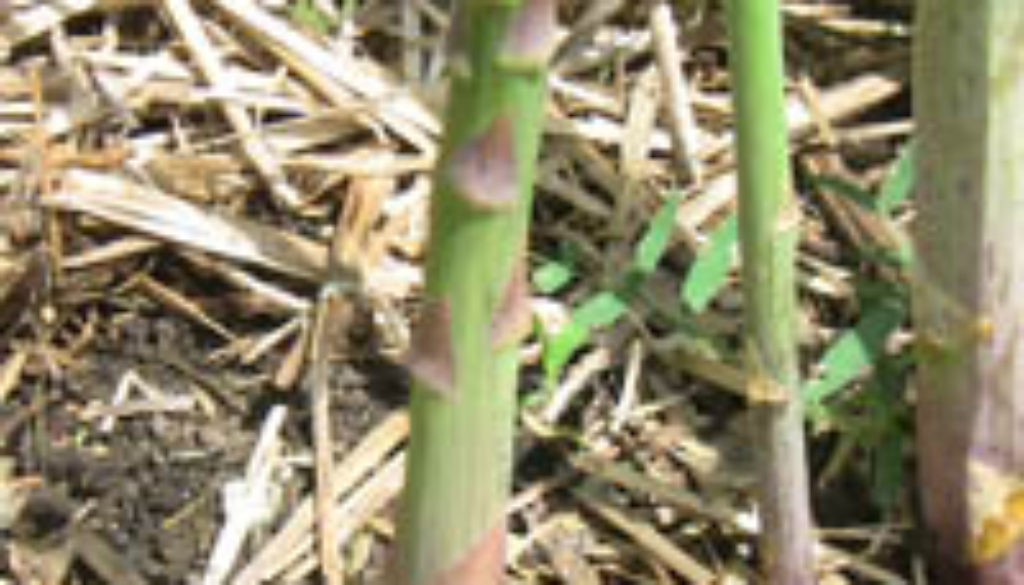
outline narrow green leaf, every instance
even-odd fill
[[[869,367],[877,363],[884,349],[886,339],[905,320],[906,310],[901,304],[890,302],[882,302],[867,309],[861,320],[854,328],[841,335],[826,352],[821,361],[822,374],[805,385],[802,392],[805,402],[812,406],[820,404],[859,376]]]
[[[731,214],[721,225],[717,227],[711,236],[710,240],[700,252],[685,278],[680,289],[681,302],[696,314],[702,312],[727,282],[729,274],[734,264],[736,254],[738,237],[738,223],[736,214]]]
[[[872,492],[873,500],[884,510],[892,510],[899,502],[900,495],[904,484],[903,435],[896,430],[889,432],[873,452],[873,465]]]
[[[672,232],[681,198],[680,194],[675,193],[666,200],[654,217],[635,249],[633,263],[634,269],[644,274],[652,274],[670,244]]]
[[[909,348],[896,355],[885,357],[873,377],[877,383],[872,385],[870,396],[872,404],[868,412],[874,424],[874,429],[869,447],[872,454],[872,469],[873,499],[883,511],[893,510],[899,503],[904,484],[904,445],[909,433],[908,422],[911,417],[911,410],[905,396],[907,382],[914,365],[914,358]]]
[[[913,143],[909,143],[903,149],[881,187],[875,203],[875,209],[884,216],[889,217],[897,206],[908,198],[912,190],[914,182],[914,148]]]
[[[560,290],[572,280],[573,276],[573,272],[571,266],[567,263],[557,260],[548,260],[534,270],[531,277],[534,287],[541,293],[546,295],[555,293]]]
[[[877,196],[850,181],[831,175],[825,175],[814,177],[813,182],[817,187],[833,192],[885,217],[890,217],[895,208],[910,196],[914,182],[914,148],[912,142],[904,147],[879,190]]]
[[[582,346],[586,344],[593,330],[614,323],[626,313],[628,306],[615,294],[605,291],[592,296],[574,310],[570,322],[551,336],[542,336],[544,347],[542,361],[546,384],[550,386],[559,378],[565,366]]]
[[[559,379],[564,368],[579,348],[586,343],[589,333],[588,329],[575,322],[570,322],[555,333],[550,335],[542,335],[544,349],[542,359],[542,365],[544,373],[545,386],[549,388]]]
[[[612,324],[626,313],[628,306],[615,294],[607,291],[603,291],[591,297],[573,311],[573,321],[585,327],[592,328],[602,327]]]

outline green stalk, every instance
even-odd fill
[[[919,367],[916,383],[919,479],[931,569],[936,584],[1024,584],[1024,352],[1019,344],[1024,321],[1024,254],[1019,239],[1024,220],[1024,140],[1024,62],[1020,59],[1024,38],[1024,3],[1009,1],[930,0],[918,3],[914,64],[914,109],[917,126],[917,218],[914,228],[917,261],[913,295]]]
[[[556,0],[463,0],[456,5],[450,60],[450,96],[440,158],[435,171],[423,314],[415,332],[408,363],[415,379],[411,401],[411,431],[407,484],[400,513],[397,560],[393,582],[400,585],[498,584],[503,578],[505,514],[511,479],[519,342],[530,328],[525,260],[535,166],[541,134],[546,87],[546,67],[557,37],[555,17]]]
[[[737,124],[740,238],[747,333],[748,392],[754,421],[755,443],[761,451],[758,460],[758,493],[762,525],[760,544],[763,571],[767,584],[811,585],[814,581],[802,405],[798,395],[799,379],[796,328],[795,255],[799,232],[800,213],[791,191],[785,114],[782,33],[778,0],[732,0],[727,3],[733,95]]]

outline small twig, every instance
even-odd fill
[[[715,582],[715,574],[697,560],[686,553],[647,523],[630,518],[627,514],[615,506],[600,499],[582,490],[572,490],[573,495],[587,508],[614,527],[628,536],[644,549],[690,583],[709,584]]]
[[[280,202],[290,207],[296,207],[301,204],[300,195],[289,183],[268,144],[255,132],[253,123],[243,106],[224,100],[220,105],[225,116],[241,140],[242,149],[260,175]],[[192,8],[189,0],[163,0],[167,11],[206,81],[218,89],[229,93],[234,89],[231,76],[223,65],[212,44],[203,29],[202,24]]]
[[[62,261],[62,269],[67,270],[81,270],[122,260],[154,250],[160,247],[161,243],[149,238],[132,236],[126,236],[111,242],[97,245],[72,256],[65,256]]]
[[[584,454],[573,458],[570,465],[586,474],[591,482],[597,481],[609,484],[636,494],[652,498],[675,508],[688,516],[715,522],[730,529],[737,529],[737,512],[708,500],[685,488],[667,483],[659,479],[637,471],[629,466],[600,456]]]
[[[415,0],[402,0],[401,6],[402,28],[405,42],[403,44],[403,77],[410,83],[418,83],[422,76],[422,51],[417,42],[422,36],[423,29],[420,11]]]
[[[615,195],[615,213],[611,227],[612,231],[628,230],[628,226],[636,215],[640,194],[644,192],[644,181],[652,177],[651,138],[657,126],[658,105],[661,100],[662,86],[660,77],[653,66],[649,66],[637,75],[628,96],[623,141],[620,147],[620,166],[621,176],[616,176],[613,182],[622,184],[610,191]]]
[[[248,463],[244,479],[233,481],[224,486],[225,511],[226,517],[211,554],[202,585],[219,585],[224,583],[239,554],[250,529],[270,516],[273,486],[271,482],[279,443],[279,436],[287,414],[287,407],[278,404],[270,412],[264,422],[259,438]]]
[[[625,4],[624,0],[597,0],[587,3],[587,8],[583,15],[578,19],[559,49],[554,61],[556,64],[567,59],[574,53],[581,49],[593,34]]]
[[[16,389],[24,371],[29,358],[30,354],[25,348],[13,347],[11,353],[0,365],[0,405],[5,405],[9,396]]]
[[[238,338],[232,331],[208,314],[200,304],[191,300],[173,288],[162,283],[144,273],[140,273],[132,280],[132,284],[172,311],[186,317],[209,331],[214,333],[226,341],[233,341]]]
[[[638,397],[638,386],[643,362],[644,350],[642,343],[638,340],[634,340],[630,345],[625,374],[618,402],[614,411],[610,428],[611,432],[615,434],[619,433],[635,407]]]
[[[78,557],[108,585],[147,585],[148,581],[124,558],[122,554],[97,533],[83,526],[75,526],[71,531],[70,536],[73,550]]]
[[[310,310],[312,304],[309,300],[291,292],[276,283],[263,279],[249,271],[235,265],[215,259],[209,256],[184,250],[180,254],[192,264],[214,273],[219,277],[241,289],[248,291],[253,297],[257,298],[261,308],[268,310],[272,308],[289,315],[304,313]]]
[[[593,376],[609,368],[612,364],[612,357],[610,351],[603,347],[598,347],[580,358],[577,364],[569,369],[562,384],[558,388],[542,412],[541,418],[546,424],[553,425],[558,421],[568,408],[574,398],[582,391]]]
[[[381,465],[375,474],[334,507],[333,514],[337,521],[334,527],[339,544],[346,542],[375,515],[381,512],[398,494],[404,484],[405,452],[395,454]],[[314,559],[312,555],[306,555],[288,569],[280,582],[293,583],[299,582],[314,570]],[[305,546],[308,551],[311,543],[307,540]]]
[[[425,153],[433,153],[436,149],[432,136],[439,132],[439,124],[436,118],[407,92],[377,76],[370,74],[352,59],[339,61],[338,56],[301,34],[286,23],[249,1],[237,0],[215,0],[211,2],[234,21],[250,31],[257,31],[256,40],[263,44],[336,106],[351,108],[357,96],[365,100],[380,120],[396,133]]]
[[[237,218],[211,211],[114,174],[80,169],[71,169],[64,173],[60,189],[39,201],[46,208],[87,213],[158,239],[172,241],[179,244],[263,267],[299,278],[318,281],[323,278],[327,251],[316,242],[260,224],[245,218]]]
[[[239,358],[244,365],[251,365],[255,363],[274,347],[298,333],[303,335],[306,317],[303,315],[294,317],[267,333],[262,335],[241,352]]]
[[[98,429],[103,433],[108,434],[113,432],[118,418],[144,412],[166,412],[187,410],[193,408],[197,402],[192,398],[185,396],[172,396],[161,391],[142,378],[135,370],[128,370],[123,375],[117,385],[115,391],[108,404],[103,406],[91,405],[80,413],[84,421],[99,417]],[[145,396],[140,400],[132,400],[130,394],[137,389]]]
[[[292,515],[237,575],[232,585],[254,585],[271,582],[300,555],[311,548],[312,540],[311,533],[316,520],[312,498],[307,497],[293,508]],[[407,437],[409,422],[406,413],[395,413],[384,420],[337,466],[331,483],[333,500],[354,489],[368,475],[377,470],[382,470],[392,463],[385,465],[388,455]],[[372,484],[384,471],[364,481],[364,486]],[[391,461],[401,461],[401,456],[394,456]],[[341,520],[349,520],[339,514],[335,515]]]
[[[321,289],[313,324],[310,333],[310,362],[309,385],[315,460],[315,504],[317,536],[321,570],[325,582],[329,585],[339,585],[344,581],[334,521],[331,479],[334,475],[333,444],[330,425],[330,396],[329,379],[331,338],[345,327],[345,322],[351,319],[351,306],[340,287],[328,284]]]
[[[6,61],[8,53],[18,45],[40,36],[60,25],[64,22],[86,12],[98,9],[118,9],[146,4],[150,0],[78,0],[74,2],[22,2],[20,6],[10,6],[10,1],[0,2],[0,60]]]
[[[367,252],[365,243],[373,222],[378,217],[380,200],[372,194],[382,195],[381,187],[390,183],[380,180],[368,180],[361,192],[355,191],[347,198],[334,231],[330,255],[328,261],[328,280],[321,288],[310,336],[310,370],[309,379],[315,451],[316,484],[315,505],[321,573],[327,585],[341,585],[343,577],[335,518],[332,484],[333,472],[333,445],[330,426],[330,399],[329,376],[332,349],[347,348],[348,335],[358,303]]]
[[[678,46],[676,29],[671,8],[668,3],[660,2],[652,9],[650,20],[655,52],[665,91],[665,106],[670,119],[669,130],[674,146],[673,153],[678,164],[688,178],[698,185],[703,182],[703,171],[700,159],[693,154],[700,151],[700,136],[695,120],[689,88],[685,77],[682,72],[683,58]]]

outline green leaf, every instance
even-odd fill
[[[669,246],[671,237],[678,209],[681,199],[681,195],[677,193],[670,196],[662,205],[656,214],[634,250],[633,268],[644,274],[652,274]]]
[[[910,196],[914,182],[914,145],[910,143],[904,147],[879,190],[876,196],[852,182],[836,176],[824,175],[815,177],[811,180],[818,188],[827,190],[857,203],[863,207],[887,218],[891,216],[893,210]]]
[[[588,299],[573,311],[571,321],[553,335],[542,335],[544,348],[542,361],[546,386],[550,387],[558,380],[565,366],[582,346],[587,343],[593,330],[614,323],[627,312],[628,306],[614,294],[609,292],[601,292]]]
[[[588,328],[594,328],[606,326],[615,322],[627,312],[628,306],[615,294],[604,290],[589,298],[581,305],[573,311],[572,321]]]
[[[804,400],[809,406],[809,411],[813,412],[825,400],[862,374],[867,368],[877,363],[884,350],[885,342],[889,336],[906,318],[906,309],[902,304],[894,302],[881,302],[867,309],[858,324],[852,329],[841,335],[826,352],[821,361],[822,375],[806,384],[802,392]]]
[[[899,502],[904,483],[903,436],[896,428],[889,432],[873,452],[872,496],[874,501],[884,510],[893,510]]]
[[[542,335],[543,346],[542,365],[544,373],[545,386],[551,388],[561,376],[563,369],[580,347],[585,344],[589,335],[588,329],[575,322],[571,321],[555,333],[550,335]]]
[[[908,198],[912,190],[915,179],[914,174],[914,146],[911,142],[903,148],[897,160],[882,185],[875,203],[874,208],[882,215],[889,217],[897,206]]]
[[[568,263],[557,260],[550,260],[545,262],[535,269],[532,274],[532,281],[535,288],[542,294],[553,294],[560,290],[572,280],[573,276],[572,268]]]
[[[685,278],[680,289],[681,302],[696,314],[702,312],[728,281],[728,277],[734,263],[738,238],[738,222],[735,212],[727,218],[711,235],[710,240],[700,252]]]
[[[904,446],[910,434],[908,421],[912,418],[911,408],[905,398],[905,389],[914,364],[912,352],[908,349],[894,356],[886,356],[873,376],[877,384],[872,384],[870,395],[872,405],[867,414],[873,419],[875,429],[866,446],[872,454],[873,499],[882,510],[891,511],[898,505],[904,484]]]

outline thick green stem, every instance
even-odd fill
[[[920,488],[934,580],[944,585],[1024,583],[1024,352],[1018,345],[1024,324],[1024,251],[1017,240],[1024,225],[1024,70],[1024,3],[1011,1],[931,0],[919,3],[914,60],[914,108],[918,131],[918,216],[914,232],[918,261],[913,300],[918,343],[919,370],[916,383]]]
[[[727,5],[730,30],[730,58],[736,116],[740,198],[739,215],[741,233],[742,269],[747,329],[748,387],[753,413],[758,459],[759,504],[763,523],[760,544],[764,575],[769,584],[804,585],[814,583],[811,530],[803,426],[803,411],[798,392],[799,375],[796,336],[795,256],[800,214],[790,188],[780,14],[778,0],[731,0]]]
[[[401,510],[395,583],[403,585],[495,584],[501,581],[504,557],[505,509],[510,488],[519,340],[529,328],[525,260],[535,164],[539,147],[545,95],[545,67],[556,38],[555,15],[556,0],[464,0],[457,5],[450,60],[451,88],[441,155],[435,173],[423,316],[414,335],[409,365],[415,380],[411,402],[412,425],[407,483]]]

